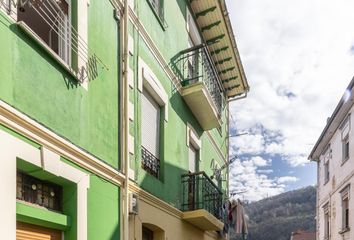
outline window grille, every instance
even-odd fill
[[[53,210],[58,211],[62,211],[61,203],[62,191],[62,187],[58,185],[41,180],[28,175],[22,172],[18,171],[17,174],[17,191],[16,195],[17,199],[44,207]]]
[[[160,160],[157,158],[145,148],[142,145],[141,149],[142,147],[141,155],[142,153],[142,159],[141,164],[142,162],[142,168],[149,173],[155,177],[159,179],[160,171]]]

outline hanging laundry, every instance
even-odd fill
[[[248,231],[247,221],[246,220],[245,213],[242,202],[238,198],[237,202],[234,198],[230,203],[229,208],[229,228],[230,228],[229,232],[230,236],[230,240],[243,239],[247,239]]]

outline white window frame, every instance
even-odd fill
[[[68,180],[77,184],[77,231],[76,240],[87,240],[87,191],[90,186],[90,175],[60,160],[60,155],[44,147],[39,149],[22,140],[11,135],[3,130],[0,130],[0,138],[1,142],[0,147],[0,151],[2,155],[2,165],[0,169],[0,181],[5,182],[4,187],[3,191],[7,193],[0,199],[0,211],[2,215],[0,219],[0,225],[2,226],[2,230],[1,234],[3,239],[16,239],[16,174],[17,168],[16,163],[16,159],[19,158],[39,167],[48,172]]]
[[[330,175],[329,168],[329,162],[328,160],[324,162],[324,185],[329,182],[330,177],[328,176]]]
[[[350,139],[351,121],[351,114],[348,114],[348,115],[342,122],[339,128],[341,132],[342,150],[342,163],[346,162],[350,157]],[[346,148],[348,145],[348,156],[346,156]]]
[[[343,190],[340,191],[341,197],[341,205],[342,211],[341,215],[342,219],[341,224],[341,232],[350,230],[349,229],[350,221],[350,185],[348,185],[344,187]],[[344,203],[347,202],[348,206],[347,205],[349,212],[348,221],[348,225],[346,222],[346,208],[344,208]]]
[[[194,44],[197,45],[201,44],[202,42],[199,32],[199,31],[192,15],[187,5],[186,7],[186,16],[187,14],[186,21],[186,29],[189,35],[189,36]],[[193,46],[188,46],[191,47]]]
[[[329,239],[330,235],[330,208],[329,203],[326,203],[323,207],[324,221],[323,225],[324,229],[324,240],[325,240]]]
[[[195,165],[198,166],[200,161],[201,161],[201,152],[202,142],[201,140],[196,133],[193,127],[188,123],[187,122],[186,129],[186,145],[188,148],[188,170],[189,168],[190,158],[189,153],[191,145],[196,151],[197,157],[196,155],[196,160]],[[196,170],[198,170],[197,168]]]
[[[324,185],[329,181],[330,177],[330,161],[332,158],[332,151],[330,143],[326,148],[323,154],[323,165],[324,167],[323,172],[324,176],[323,177],[324,181]]]
[[[350,142],[349,135],[347,135],[342,141],[342,163],[346,162],[350,157]]]
[[[28,25],[23,22],[18,22],[17,10],[17,6],[13,5],[12,0],[0,0],[5,2],[11,10],[10,14],[4,6],[0,6],[0,10],[4,12],[21,28],[35,40],[40,45],[61,65],[71,74],[77,78],[81,78],[80,74],[83,68],[86,68],[86,61],[83,59],[88,59],[88,49],[84,48],[80,49],[82,57],[77,56],[78,69],[75,73],[71,66],[72,62],[72,44],[70,38],[68,44],[67,60],[58,54],[53,51],[49,44],[45,43]],[[88,7],[90,4],[90,0],[81,0],[77,2],[77,32],[80,37],[84,42],[88,44]],[[72,4],[71,0],[65,0],[68,4],[68,24],[71,25],[72,23]],[[84,79],[79,79],[83,87],[87,90],[88,81],[87,77],[82,81]]]
[[[167,123],[168,121],[168,110],[169,112],[168,96],[164,88],[156,76],[151,69],[145,62],[142,58],[139,57],[138,62],[139,67],[138,78],[138,89],[141,94],[143,92],[143,88],[145,88],[154,99],[160,106],[162,111],[161,113],[163,114],[163,118]]]

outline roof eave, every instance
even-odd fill
[[[334,111],[331,116],[327,121],[327,123],[320,136],[312,150],[308,158],[311,161],[319,161],[319,158],[321,154],[319,147],[321,143],[325,140],[326,146],[330,140],[333,136],[335,132],[338,128],[340,124],[345,117],[347,113],[347,111],[349,111],[351,107],[354,103],[353,94],[354,94],[353,90],[354,84],[354,76],[345,91],[349,90],[351,94],[351,98],[349,100],[345,101],[344,94],[338,103]],[[339,121],[335,122],[334,120],[339,117],[340,117]],[[328,131],[330,134],[327,136]],[[340,113],[343,116],[339,116]],[[344,106],[346,108],[343,110]]]

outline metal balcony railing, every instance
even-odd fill
[[[158,179],[159,179],[160,171],[160,160],[154,156],[151,152],[148,151],[145,147],[141,146],[141,154],[142,156],[141,165],[143,169]]]
[[[192,211],[200,209],[204,209],[206,210],[220,220],[222,218],[221,214],[222,210],[222,197],[223,195],[221,191],[215,184],[206,174],[205,172],[201,171],[202,172],[191,173],[182,175],[182,198],[181,211]]]
[[[187,86],[199,82],[203,82],[208,90],[215,105],[218,115],[220,116],[223,105],[224,98],[222,88],[215,68],[205,45],[203,44],[181,51],[176,57],[172,59],[172,66],[175,73],[179,79],[182,86]]]

